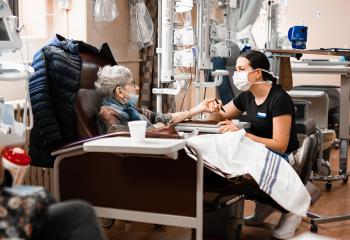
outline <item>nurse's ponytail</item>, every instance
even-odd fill
[[[262,71],[262,75],[264,80],[266,81],[270,81],[274,84],[276,84],[278,79],[279,78],[275,76],[271,73],[270,72],[268,73],[264,71]]]

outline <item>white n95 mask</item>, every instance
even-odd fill
[[[233,83],[236,87],[238,90],[243,91],[248,91],[251,85],[251,84],[248,80],[248,76],[249,72],[243,71],[235,71],[232,77],[233,81]]]

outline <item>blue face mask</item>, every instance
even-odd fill
[[[139,95],[133,94],[134,93],[129,93],[129,97],[130,97],[128,100],[128,104],[130,104],[132,106],[136,107],[138,104],[139,99]]]

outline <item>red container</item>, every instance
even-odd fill
[[[19,185],[23,183],[27,170],[30,166],[31,160],[27,153],[21,148],[17,147],[7,147],[2,150],[1,155],[2,163],[5,168],[10,171],[11,174],[13,178],[13,185]]]

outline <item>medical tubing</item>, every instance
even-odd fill
[[[32,109],[30,96],[29,91],[29,74],[30,74],[28,66],[29,62],[29,52],[28,48],[29,44],[28,45],[28,41],[27,37],[25,40],[26,50],[26,62],[21,52],[19,51],[20,56],[22,61],[25,68],[26,75],[25,77],[26,81],[25,88],[25,100],[23,112],[23,123],[26,128],[26,130],[31,130],[33,126],[33,114]],[[29,36],[27,34],[27,31],[25,26],[24,24],[22,28],[25,32],[25,36]],[[29,126],[27,126],[27,114],[29,110]]]
[[[192,73],[191,69],[192,67],[190,64],[190,81],[188,85],[184,94],[180,108],[180,110],[182,110],[184,102],[186,96],[188,91],[192,84]],[[180,67],[179,69],[181,72],[182,74],[182,71]]]

